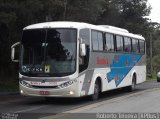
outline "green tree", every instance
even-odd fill
[[[95,24],[97,20],[104,11],[105,9],[105,5],[104,7],[105,3],[106,5],[105,0],[84,0],[86,1],[82,0],[68,0],[67,3],[67,7],[66,12],[67,10],[66,16],[66,20],[75,21],[86,22],[93,23]]]
[[[147,7],[147,0],[106,0],[106,8],[105,10],[98,21],[96,22],[99,24],[107,24],[112,25],[123,28],[127,29],[131,32],[144,35],[145,33],[143,32],[147,31],[148,33],[148,27],[149,27],[147,19],[144,17],[149,15],[151,7]]]
[[[6,0],[0,0],[0,73],[1,75],[5,75],[6,73],[10,73],[12,72],[9,66],[7,66],[11,64],[10,61],[10,47],[12,42],[12,38],[14,38],[15,34],[14,35],[15,29],[14,31],[15,26],[14,25],[17,19],[16,12],[15,12],[17,5],[15,2],[16,1]]]

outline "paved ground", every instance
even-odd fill
[[[19,95],[1,96],[0,97],[0,110],[1,114],[0,119],[3,115],[3,117],[8,116],[16,116],[20,118],[33,119],[45,117],[49,118],[64,118],[66,119],[68,117],[62,115],[59,117],[59,114],[64,112],[68,114],[69,113],[75,113],[73,114],[81,113],[95,113],[95,117],[96,113],[109,112],[160,112],[160,106],[159,102],[160,98],[160,84],[155,81],[148,81],[142,84],[138,85],[137,84],[137,88],[134,92],[130,93],[123,90],[110,91],[102,95],[102,98],[95,102],[90,101],[88,98],[70,99],[60,99],[56,98],[51,101],[47,101],[43,98],[37,97],[24,97]],[[81,115],[79,117],[87,116],[85,114]],[[19,115],[10,115],[14,113]],[[57,115],[55,116],[53,117],[53,115]],[[77,119],[77,115],[75,115],[76,117]]]

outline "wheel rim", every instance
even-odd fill
[[[136,86],[135,81],[135,77],[133,77],[132,84],[132,88],[134,91],[135,88],[135,84]]]
[[[98,94],[99,88],[98,90],[98,86],[99,85],[95,84],[94,94]]]
[[[135,84],[133,80],[132,85],[132,89],[135,89]]]
[[[94,101],[96,99],[98,99],[99,95],[99,85],[96,83],[95,82],[94,91],[93,97]]]

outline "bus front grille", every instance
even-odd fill
[[[56,86],[38,86],[32,85],[33,88],[39,89],[43,88],[52,89],[56,89],[60,87]]]

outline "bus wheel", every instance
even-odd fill
[[[131,92],[135,90],[136,86],[136,76],[134,74],[132,78],[132,82],[131,86],[128,87],[128,91]]]
[[[94,93],[95,94],[91,95],[91,100],[94,101],[98,99],[100,94],[100,85],[97,79],[94,86]]]

